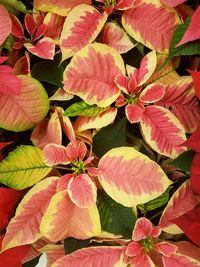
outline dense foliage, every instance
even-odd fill
[[[200,267],[200,85],[200,8],[198,1],[170,0],[38,0],[31,1],[0,0],[0,248],[0,265],[8,267],[31,267],[37,265],[41,267],[103,267],[154,267]]]

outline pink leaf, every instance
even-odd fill
[[[47,94],[40,82],[36,80],[29,76],[22,75],[17,76],[20,81],[20,95],[13,95],[11,96],[7,94],[0,93],[0,127],[10,130],[15,131],[23,131],[33,127],[43,119],[46,115],[49,109],[49,103]],[[15,116],[12,115],[15,114]]]
[[[125,75],[124,63],[119,53],[115,50],[106,45],[98,43],[94,43],[86,46],[79,51],[72,59],[70,63],[65,70],[64,75],[64,89],[68,92],[76,95],[82,98],[86,103],[91,104],[96,104],[101,107],[106,107],[112,103],[116,100],[120,93],[119,88],[115,85],[114,80],[117,75],[120,74]],[[105,68],[105,66],[109,66],[109,68]]]
[[[143,251],[142,246],[138,243],[140,242],[138,242],[132,241],[134,242],[130,242],[126,248],[126,255],[130,256],[128,257],[133,257],[139,254],[143,253]]]
[[[166,5],[170,7],[175,7],[187,1],[188,0],[162,0],[162,2]]]
[[[165,155],[171,158],[175,158],[184,151],[187,149],[180,145],[186,140],[185,132],[182,126],[176,117],[168,110],[164,108],[157,106],[149,106],[146,107],[141,120],[141,127],[143,135],[146,141],[154,150],[163,155]]]
[[[31,53],[41,58],[48,59],[54,60],[53,59],[55,52],[55,45],[54,41],[51,38],[45,37],[40,40],[34,45],[30,43],[25,43],[24,45],[30,53]]]
[[[175,254],[176,253],[178,248],[174,245],[168,242],[162,241],[164,242],[160,242],[154,245],[154,249],[155,249],[160,253],[163,255],[167,256],[168,257],[172,256],[171,255],[171,254]]]
[[[43,150],[44,158],[45,163],[49,166],[54,166],[60,164],[67,164],[71,162],[71,161],[68,156],[67,152],[66,147],[65,147],[61,145],[53,144],[49,144],[45,146]]]
[[[185,241],[179,241],[181,242],[176,242],[175,244],[178,249],[178,253],[183,255],[188,256],[197,260],[200,262],[200,247],[198,247],[195,245],[189,242]]]
[[[62,61],[72,56],[83,47],[88,44],[93,42],[97,36],[100,32],[103,26],[107,19],[107,13],[99,13],[94,7],[86,5],[80,5],[71,10],[64,23],[63,28],[60,39],[60,44],[62,55]]]
[[[130,8],[134,6],[135,2],[135,0],[118,0],[115,6],[115,9],[122,10],[130,9]]]
[[[128,77],[118,74],[120,75],[117,75],[114,81],[115,81],[115,83],[120,90],[121,90],[126,94],[130,93],[129,92],[128,89],[129,81]]]
[[[200,215],[200,208],[196,208],[188,212],[173,220],[173,224],[174,223],[179,226],[178,227],[182,229],[182,230],[189,239],[199,246],[200,246],[200,219],[199,221]]]
[[[156,67],[157,61],[157,59],[155,51],[151,51],[145,56],[143,58],[140,64],[140,67],[137,73],[136,80],[137,80],[137,84],[138,86],[142,85],[150,78],[154,71]]]
[[[171,182],[168,179],[158,164],[149,159],[148,157],[131,147],[121,147],[112,149],[108,152],[100,159],[98,167],[99,171],[98,177],[102,186],[108,195],[118,202],[125,206],[131,207],[135,206],[140,203],[144,203],[158,196],[164,192]]]
[[[46,25],[42,23],[43,24],[39,25],[36,31],[35,35],[34,40],[38,40],[41,36],[42,37],[46,30],[47,26]],[[52,40],[51,37],[50,39]]]
[[[198,267],[200,266],[200,262],[195,260],[195,259],[179,254],[173,254],[169,257],[163,256],[162,258],[164,266],[165,267]]]
[[[1,4],[0,5],[0,34],[1,32],[0,37],[0,44],[1,46],[11,32],[12,24],[12,22],[9,16],[9,14],[6,8]]]
[[[197,100],[195,96],[193,84],[191,76],[184,76],[180,77],[174,78],[169,82],[168,81],[165,87],[165,94],[163,98],[157,103],[155,104],[161,105],[167,108],[177,117],[184,127],[186,131],[190,133],[194,131],[198,126],[200,123],[200,108]]]
[[[56,177],[51,177],[37,183],[24,197],[17,208],[15,216],[12,218],[7,228],[7,231],[3,241],[3,250],[13,247],[21,245],[30,244],[34,242],[41,237],[39,229],[40,224],[43,215],[48,206],[49,202],[56,191],[56,186],[58,178]]]
[[[142,117],[142,115],[145,109],[142,105],[136,104],[137,105],[132,104],[128,104],[125,108],[125,110],[126,116],[129,122],[131,123],[135,123],[140,121]]]
[[[63,239],[67,237],[73,237],[79,239],[86,239],[95,236],[99,235],[101,231],[100,220],[98,212],[96,205],[91,208],[81,208],[75,205],[71,200],[68,195],[66,190],[58,192],[54,195],[44,216],[41,223],[40,230],[43,236],[52,241],[56,242]]]
[[[163,98],[163,97],[165,93],[165,86],[162,84],[156,83],[152,83],[146,87],[142,92],[139,99],[144,103],[153,103]]]
[[[190,24],[183,36],[182,38],[176,46],[176,47],[195,40],[200,39],[200,30],[199,26],[200,20],[200,5],[194,12],[192,16]]]
[[[118,24],[111,22],[107,22],[109,23],[106,23],[101,33],[100,38],[100,42],[108,45],[112,47],[117,50],[120,54],[125,53],[132,49],[135,45],[131,42],[128,36],[124,30],[117,25]]]
[[[10,13],[10,17],[12,21],[12,27],[11,32],[14,36],[19,38],[22,39],[24,38],[24,31],[23,27],[21,23],[17,17],[11,14]]]
[[[173,234],[182,233],[182,231],[177,226],[172,223],[173,220],[186,213],[196,207],[199,203],[197,199],[193,194],[190,185],[189,181],[186,181],[174,194],[168,203],[165,209],[164,210],[162,215],[160,219],[159,226],[165,231]]]
[[[119,267],[125,267],[127,266],[124,262],[123,260],[125,249],[126,248],[117,246],[119,247],[112,246],[114,247],[97,247],[85,248],[72,253],[60,259],[51,266],[54,267],[62,267],[66,266],[75,267],[80,266],[78,267],[92,266],[101,267],[99,266],[114,267],[112,266]]]
[[[20,81],[16,75],[14,74],[14,70],[10,66],[4,65],[0,65],[0,93],[2,93],[10,95],[19,95],[20,93]],[[1,56],[0,58],[1,60]]]
[[[171,39],[175,29],[178,24],[180,24],[180,20],[175,10],[170,8],[165,7],[158,1],[154,2],[150,2],[147,0],[140,0],[136,1],[134,7],[124,12],[122,16],[122,22],[123,26],[129,35],[130,35],[137,41],[158,52],[166,52],[167,54],[169,48]]]
[[[81,4],[86,4],[90,5],[91,4],[91,0],[58,0],[34,0],[34,7],[39,10],[45,12],[50,12],[66,17],[71,9]]]
[[[194,83],[194,87],[196,96],[200,99],[200,71],[196,71],[188,70],[188,71],[192,76]]]
[[[81,174],[79,175],[73,176],[68,185],[68,192],[71,199],[74,203],[76,205],[80,207],[81,208],[88,208],[94,206],[96,202],[97,193],[96,192],[96,187],[95,185],[89,176],[85,174]]]
[[[152,221],[150,221],[144,217],[140,217],[142,218],[139,218],[136,222],[132,235],[132,240],[135,241],[139,241],[146,238],[146,237],[150,237],[151,236],[151,232],[153,228],[153,226],[151,222]],[[158,235],[160,234],[158,231]]]

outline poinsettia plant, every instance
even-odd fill
[[[196,267],[200,266],[200,83],[200,7],[197,1],[169,0],[33,0],[0,0],[0,265],[11,267],[29,266],[52,267],[95,266],[118,267],[154,267]]]

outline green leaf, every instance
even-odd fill
[[[64,241],[65,254],[69,254],[77,250],[88,246],[90,242],[90,239],[84,240],[79,240],[74,238],[68,237],[70,238],[66,238]]]
[[[158,197],[146,203],[138,205],[138,208],[144,213],[145,213],[158,208],[161,207],[168,202],[169,198],[169,192],[171,188],[172,187],[168,187],[166,191]]]
[[[106,109],[104,108],[99,107],[96,105],[90,105],[84,102],[85,101],[81,101],[73,104],[65,110],[65,112],[61,115],[70,117],[79,116],[95,116],[104,111]]]
[[[0,0],[0,3],[4,4],[6,7],[10,7],[14,9],[25,13],[26,11],[26,7],[21,1],[15,0]]]
[[[44,178],[52,169],[52,168],[45,165],[43,161],[43,157],[42,150],[38,148],[31,146],[20,146],[9,154],[4,160],[0,162],[0,183],[16,189],[21,190],[32,186]]]
[[[177,47],[177,48],[175,47],[182,38],[190,23],[191,17],[188,17],[185,22],[185,24],[182,24],[178,26],[173,35],[169,52],[169,57],[171,57],[183,55],[189,55],[200,54],[200,40],[190,42]]]
[[[31,76],[36,79],[40,81],[49,83],[58,87],[63,87],[63,82],[62,84],[64,68],[63,64],[60,64],[60,60],[59,57],[56,57],[55,60],[44,60],[40,62],[35,64],[31,70]]]
[[[120,120],[102,129],[94,136],[93,141],[93,152],[99,157],[101,157],[107,152],[111,149],[113,148],[122,146],[126,146],[126,135],[125,133],[127,121],[126,117],[125,117]]]
[[[177,168],[186,172],[189,172],[190,170],[190,166],[191,168],[192,161],[196,153],[192,150],[187,150],[189,151],[186,151],[179,155],[179,156],[169,163],[171,165],[177,167]]]
[[[121,235],[128,238],[131,238],[132,233],[136,219],[136,216],[131,208],[124,207],[124,206],[116,202],[106,194],[103,190],[99,190],[98,193],[97,206],[99,211],[101,224],[103,230],[117,235]]]

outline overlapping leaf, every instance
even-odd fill
[[[56,185],[59,177],[52,177],[44,180],[38,183],[28,192],[20,203],[16,211],[15,215],[10,222],[7,228],[7,231],[3,241],[3,250],[17,246],[34,243],[37,240],[42,237],[39,229],[41,221],[45,211],[47,208],[50,201],[52,197],[56,192]]]
[[[12,25],[11,18],[10,20],[9,14],[6,8],[1,4],[0,5],[0,33],[1,31],[0,38],[0,45],[2,45],[2,44],[8,36],[10,34]]]
[[[182,125],[176,117],[168,110],[162,107],[156,106],[150,106],[146,107],[141,120],[141,127],[144,138],[146,141],[154,150],[163,155],[165,155],[173,159],[186,150],[186,147],[180,146],[186,139],[185,132]]]
[[[94,7],[87,5],[80,5],[72,9],[72,10],[68,15],[64,23],[63,28],[60,39],[60,46],[62,54],[62,61],[72,56],[83,47],[88,44],[93,42],[96,38],[100,32],[107,19],[108,14],[104,13],[99,13]]]
[[[112,103],[116,100],[120,93],[119,88],[115,85],[114,81],[115,77],[119,74],[125,74],[125,70],[123,61],[119,53],[115,50],[107,45],[95,43],[88,45],[75,54],[70,63],[65,70],[64,75],[64,89],[68,92],[76,95],[82,98],[86,103],[91,105],[95,104],[101,107],[106,107]]]
[[[153,50],[164,53],[168,52],[170,45],[170,41],[172,37],[174,31],[177,25],[180,24],[180,20],[177,13],[176,13],[175,9],[164,6],[159,0],[151,2],[147,0],[140,0],[135,3],[134,7],[124,12],[122,16],[122,22],[123,26],[127,32],[129,34],[136,40],[141,43]]]
[[[20,75],[16,77],[18,77],[20,81],[21,86],[20,87],[20,94],[11,96],[6,94],[0,93],[0,127],[4,128],[8,130],[16,131],[23,131],[29,129],[33,127],[43,119],[46,115],[48,111],[49,107],[49,103],[47,94],[42,85],[36,80],[28,76]]]
[[[159,165],[152,161],[148,157],[131,147],[121,147],[112,149],[105,154],[101,159],[98,166],[99,172],[99,180],[106,193],[110,196],[116,201],[125,206],[130,207],[147,202],[157,197],[163,193],[171,183],[165,174],[159,166]]]
[[[39,148],[37,148],[30,146],[21,146],[16,149],[9,154],[4,160],[0,162],[0,183],[4,184],[12,188],[21,190],[25,188],[29,187],[35,184],[44,178],[51,170],[51,168],[45,165],[43,161],[42,152]]]

